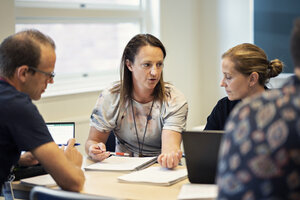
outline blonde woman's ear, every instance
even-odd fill
[[[252,72],[249,76],[250,83],[249,81],[250,86],[252,86],[256,84],[259,80],[259,74],[256,72]]]

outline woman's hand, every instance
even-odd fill
[[[100,142],[100,143],[90,145],[89,149],[88,154],[94,161],[101,161],[109,157],[110,154],[111,153],[106,151],[106,147],[104,143]]]
[[[180,162],[180,161],[182,157],[182,152],[183,151],[179,150],[176,152],[163,153],[159,155],[157,160],[159,164],[163,167],[168,168],[173,168],[177,167]]]

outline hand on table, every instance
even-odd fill
[[[168,168],[173,168],[177,167],[181,159],[182,155],[182,151],[180,150],[179,150],[176,152],[173,151],[168,153],[163,153],[159,155],[157,160],[159,164],[163,167]]]

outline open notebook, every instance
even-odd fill
[[[85,170],[91,170],[110,171],[134,171],[146,168],[156,162],[157,157],[135,157],[115,156],[110,156],[110,157],[100,162],[95,163],[85,167]]]
[[[127,174],[118,177],[118,181],[120,182],[131,183],[136,183],[141,184],[139,183],[148,184],[152,184],[157,185],[168,186],[176,183],[182,180],[187,178],[187,172],[186,168],[178,169],[180,168],[173,169],[169,169],[161,167],[150,167],[145,169]]]
[[[55,186],[57,185],[53,178],[48,174],[44,175],[42,175],[28,178],[22,179],[21,180],[21,184],[23,184],[33,186],[39,185],[42,186],[50,187]]]

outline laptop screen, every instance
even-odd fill
[[[46,124],[51,135],[55,143],[59,145],[63,144],[66,145],[69,139],[75,137],[75,123],[73,122],[54,122],[50,123],[46,123]]]
[[[215,178],[217,169],[219,148],[224,131],[220,131],[214,130],[210,131],[206,130],[207,131],[186,131],[182,134],[185,157],[188,173],[188,177],[191,183],[214,184],[215,182]]]

